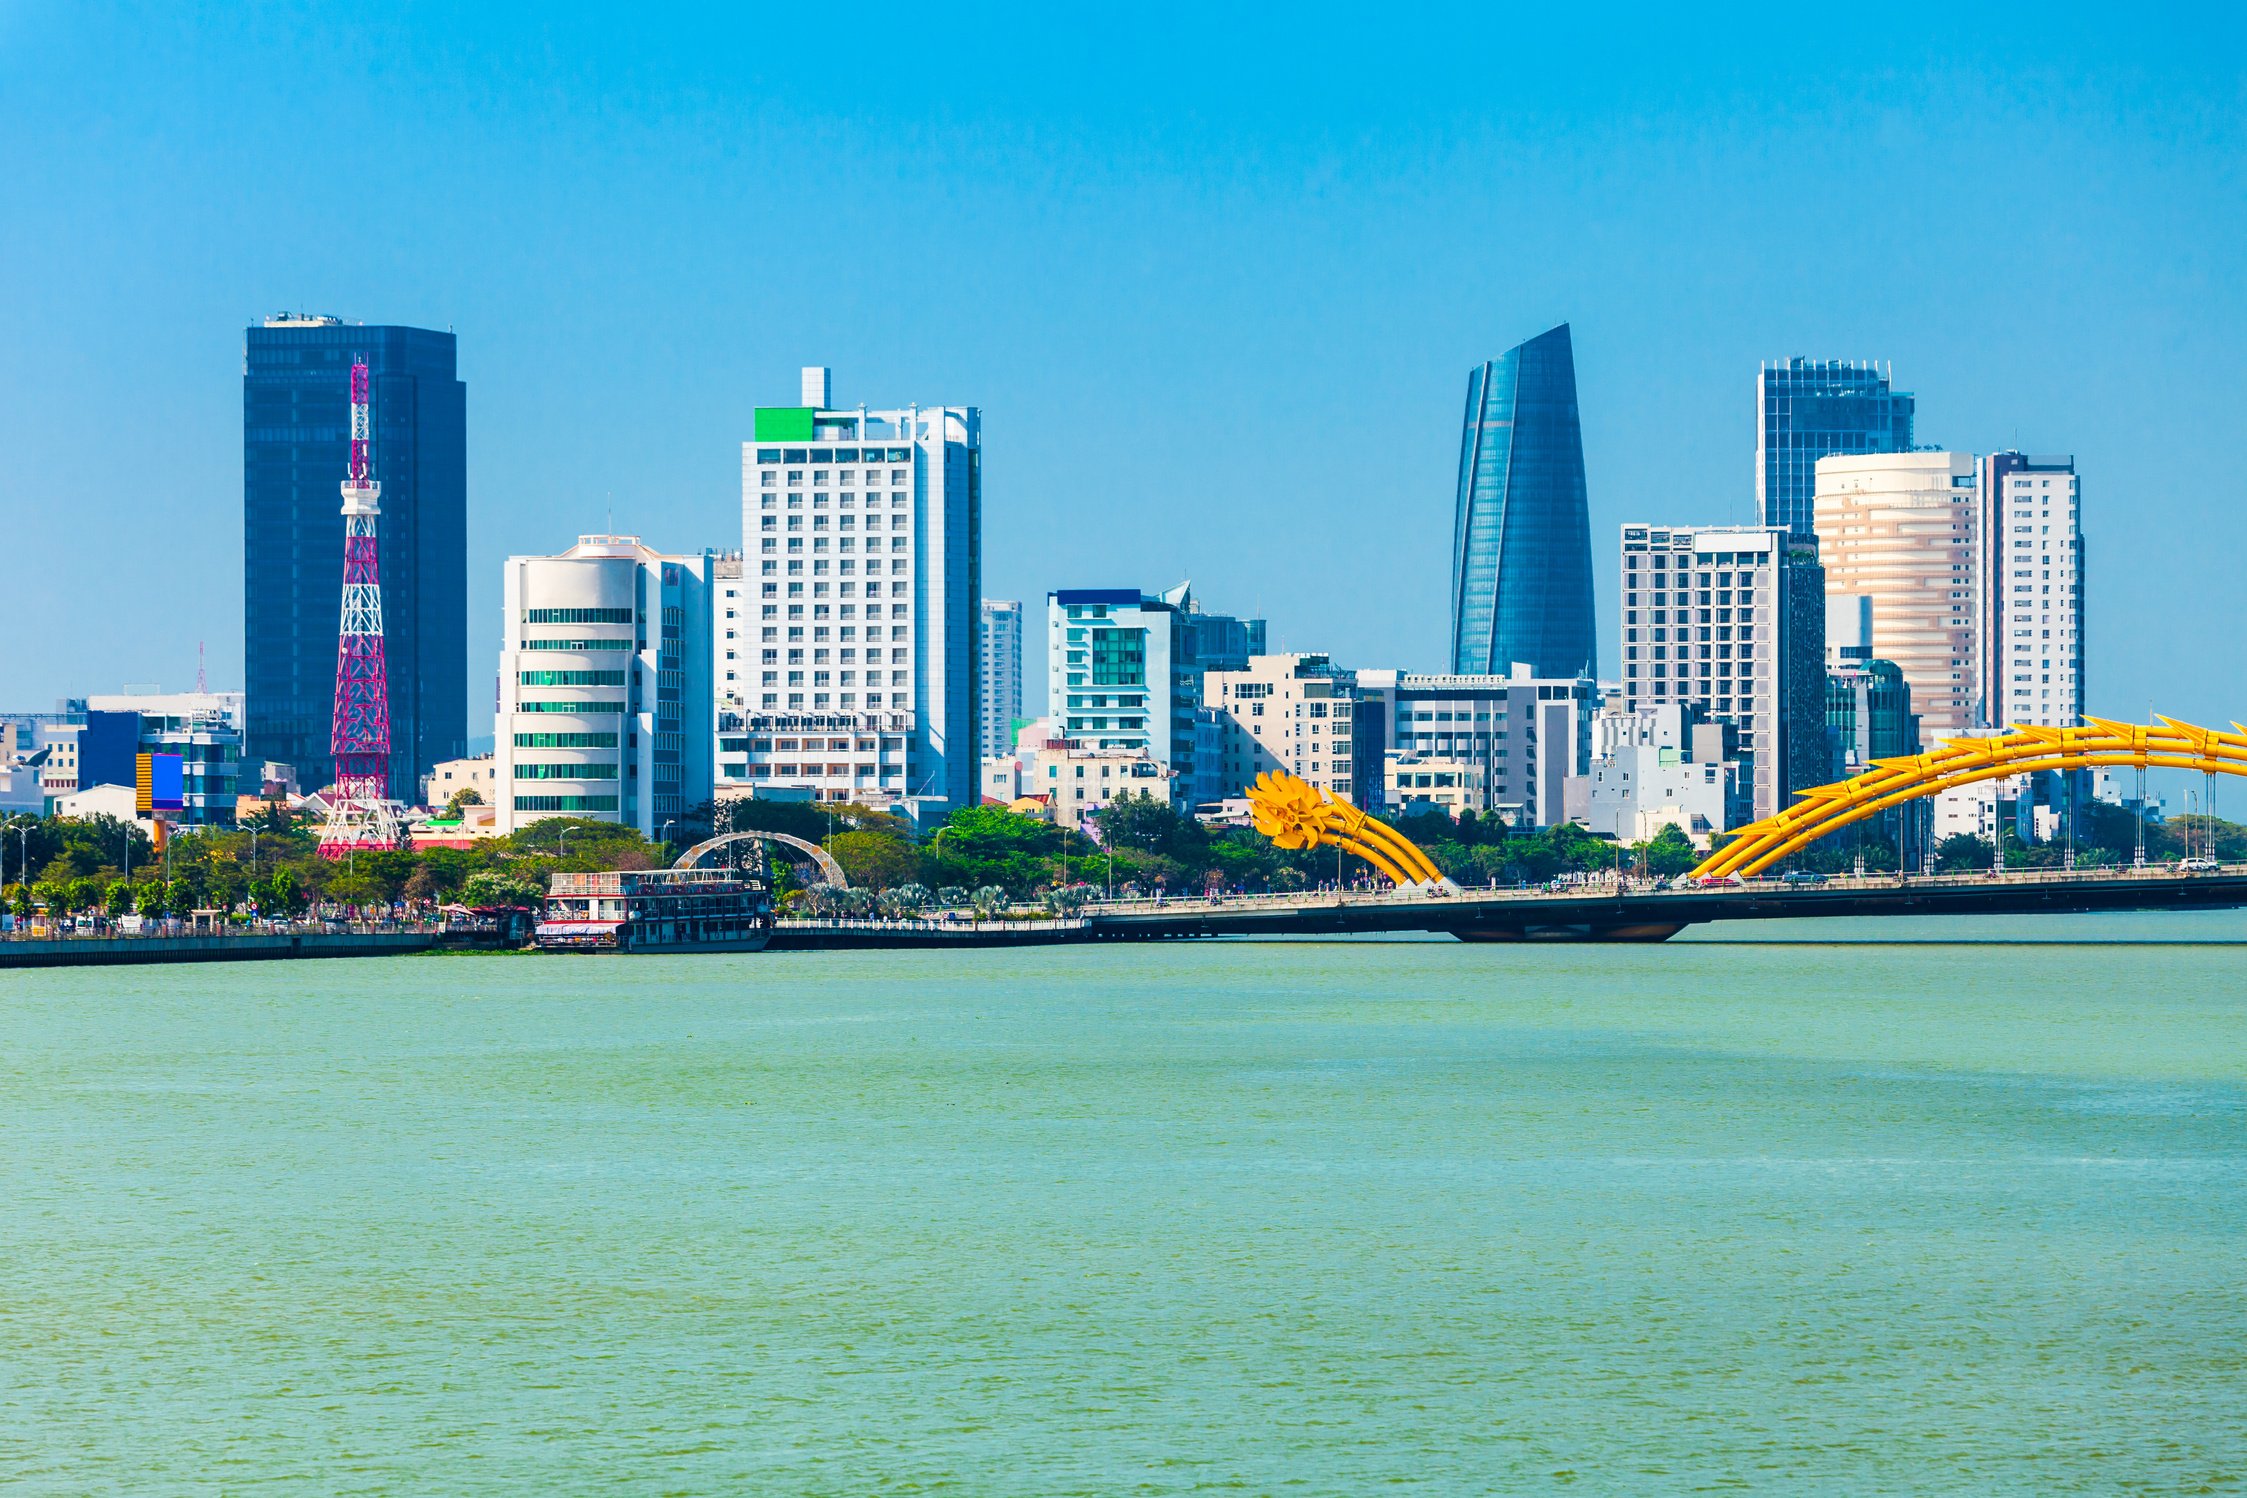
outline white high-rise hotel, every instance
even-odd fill
[[[717,770],[720,796],[791,789],[825,800],[908,804],[936,815],[978,799],[979,413],[971,407],[834,408],[827,369],[806,368],[800,406],[756,409],[754,439],[743,444],[743,547],[733,640],[735,680],[720,680]]]
[[[2077,724],[2084,709],[2083,622],[2083,544],[2080,524],[2079,485],[2072,457],[2024,455],[2008,451],[1983,458],[1981,468],[1986,541],[1984,553],[1982,693],[1992,725],[2062,727]]]

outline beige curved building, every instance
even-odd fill
[[[1976,462],[1970,454],[1937,451],[1827,457],[1817,462],[1813,519],[1829,598],[1854,594],[1872,599],[1872,654],[1897,664],[1909,685],[1925,743],[1960,734],[1984,722],[1979,637],[1981,518]]]

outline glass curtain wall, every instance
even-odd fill
[[[1456,505],[1452,579],[1452,670],[1468,674],[1506,674],[1514,663],[1527,664],[1538,677],[1570,678],[1593,671],[1596,640],[1587,493],[1569,326],[1563,324],[1476,368],[1469,377]]]

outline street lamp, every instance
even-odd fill
[[[559,825],[557,831],[557,859],[566,855],[566,839],[569,834],[576,829],[563,825]]]

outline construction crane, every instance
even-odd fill
[[[390,726],[378,556],[379,484],[370,478],[370,379],[364,355],[356,355],[350,374],[351,417],[348,471],[341,487],[345,531],[343,583],[331,744],[335,764],[333,796],[318,848],[324,858],[340,861],[356,849],[394,849],[400,846],[402,806],[389,795]]]

